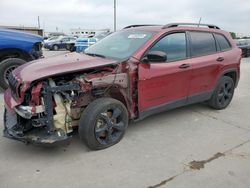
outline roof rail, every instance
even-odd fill
[[[153,24],[143,24],[139,25],[130,25],[123,28],[124,29],[132,28],[137,27],[150,26],[159,26],[161,25]]]
[[[171,24],[167,24],[162,27],[162,29],[170,28],[173,27],[177,27],[181,25],[192,26],[198,26],[196,27],[203,26],[207,26],[209,28],[216,29],[220,29],[218,26],[210,24],[206,24],[192,23],[169,23]]]

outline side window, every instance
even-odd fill
[[[221,51],[225,51],[231,48],[231,46],[227,39],[222,35],[220,34],[215,34],[216,40],[218,41]]]
[[[69,40],[69,38],[63,38],[62,41],[64,42],[68,42]]]
[[[159,40],[150,50],[151,51],[161,51],[166,53],[167,55],[167,61],[174,61],[184,59],[186,58],[186,37],[185,33],[172,33],[174,34],[170,34]]]
[[[190,32],[191,42],[191,53],[192,57],[200,56],[205,55],[211,54],[216,52],[217,51],[216,47],[216,43],[212,33],[200,32]]]

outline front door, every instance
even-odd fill
[[[153,110],[156,110],[158,106],[161,110],[166,105],[180,106],[186,103],[190,81],[191,74],[191,70],[190,61],[187,57],[187,53],[186,32],[178,32],[169,34],[162,38],[151,48],[150,48],[146,54],[153,51],[161,51],[167,53],[167,60],[164,62],[149,62],[145,63],[141,62],[139,65],[139,76],[138,89],[139,111],[141,112]]]

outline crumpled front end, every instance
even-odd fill
[[[48,77],[27,82],[20,76],[21,74],[16,75],[12,73],[9,78],[9,82],[10,88],[5,92],[4,99],[5,103],[4,126],[5,126],[4,133],[5,137],[15,139],[26,143],[45,144],[53,144],[66,141],[70,138],[73,132],[73,129],[78,127],[80,119],[85,108],[93,101],[101,97],[110,97],[121,101],[128,107],[128,111],[131,118],[135,117],[135,109],[134,100],[136,100],[136,93],[132,93],[136,90],[129,90],[131,84],[135,86],[136,79],[129,79],[129,74],[127,72],[132,70],[136,71],[136,69],[125,64],[115,65],[110,64],[102,67],[92,68],[74,73]]]
[[[64,142],[66,143],[69,138],[63,131],[58,131],[51,133],[49,133],[46,129],[42,128],[37,128],[29,129],[30,124],[26,122],[24,125],[25,120],[16,113],[14,111],[10,111],[6,109],[5,108],[4,117],[4,136],[8,138],[17,140],[28,144],[29,143],[47,145],[51,145]]]
[[[44,82],[40,82],[32,87],[29,92],[26,93],[24,102],[20,103],[17,99],[15,99],[13,92],[9,88],[5,93],[4,98],[5,102],[4,125],[4,136],[13,139],[21,141],[26,143],[43,144],[49,144],[49,145],[67,141],[71,137],[70,134],[73,130],[71,125],[72,121],[70,114],[71,114],[71,110],[70,106],[72,101],[68,97],[68,100],[64,99],[58,92],[65,92],[66,95],[69,90],[72,93],[75,89],[78,90],[78,85],[71,85],[57,86],[53,80],[49,79],[48,81]]]

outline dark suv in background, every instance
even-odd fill
[[[240,39],[236,40],[236,43],[238,47],[242,50],[242,57],[250,57],[250,39]]]
[[[129,120],[137,121],[154,114],[189,104],[206,101],[213,108],[219,110],[226,108],[230,103],[239,80],[240,72],[241,51],[236,45],[230,34],[213,25],[177,23],[162,26],[138,25],[129,26],[122,30],[112,34],[86,49],[84,54],[75,53],[44,59],[21,66],[14,70],[9,78],[10,88],[5,92],[4,99],[6,108],[4,118],[4,135],[9,138],[38,144],[51,144],[68,140],[74,128],[78,128],[79,135],[82,141],[91,149],[103,149],[118,143],[124,136]]]
[[[5,29],[0,29],[0,88],[5,89],[7,89],[8,85],[8,78],[12,70],[16,68],[16,67],[25,63],[29,61],[37,59],[41,57],[42,55],[42,37],[35,35],[23,32]]]
[[[65,49],[70,50],[71,47],[74,46],[76,39],[75,37],[63,36],[59,36],[59,37],[53,40],[49,40],[45,42],[44,43],[43,47],[46,49],[53,50],[58,51],[56,50]]]

